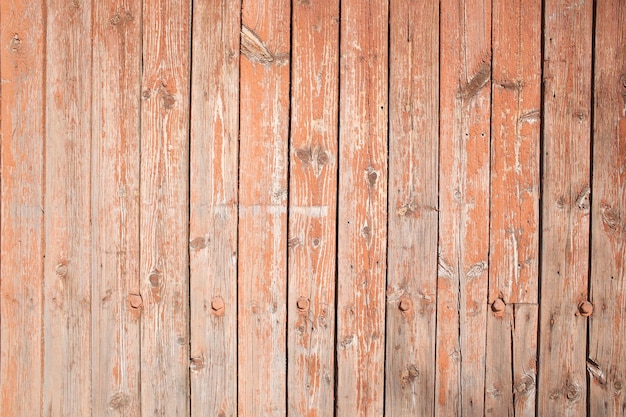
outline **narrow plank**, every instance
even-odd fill
[[[100,416],[140,416],[140,361],[139,320],[141,307],[139,267],[139,176],[141,41],[141,2],[134,0],[107,0],[93,3],[93,31],[92,156],[92,243],[91,247],[92,319],[92,414]]]
[[[91,415],[91,271],[91,207],[90,168],[91,154],[91,55],[92,15],[91,2],[48,0],[46,7],[47,18],[46,55],[46,92],[45,197],[44,201],[45,219],[44,305],[43,353],[43,416],[87,417]]]
[[[141,316],[141,410],[143,416],[185,416],[189,414],[189,357],[188,204],[189,88],[191,9],[189,0],[178,1],[157,0],[143,3],[142,55],[143,61],[141,124],[140,223],[141,236],[140,251],[141,295],[144,301]]]
[[[338,127],[339,0],[326,1],[294,2],[292,16],[291,122],[290,145],[288,279],[288,414],[301,416],[334,416],[334,370],[336,259],[336,234]]]
[[[591,1],[557,1],[549,0],[544,3],[545,11],[543,79],[544,84],[543,109],[543,174],[541,260],[541,295],[538,384],[538,416],[582,416],[586,414],[587,391],[585,374],[587,319],[577,313],[579,304],[587,299],[589,243],[590,175],[591,51],[593,5]]]
[[[514,342],[513,338],[514,326],[514,305],[496,304],[487,316],[487,334],[485,384],[485,416],[514,417],[513,378],[513,350]]]
[[[0,300],[0,416],[41,416],[42,370],[41,359],[43,352],[42,338],[43,268],[43,243],[44,229],[43,218],[45,127],[45,11],[43,1],[25,2],[0,2],[0,77],[1,81],[0,130],[1,225]]]
[[[539,305],[535,304],[516,304],[514,307],[514,319],[513,323],[514,327],[512,339],[513,367],[513,378],[514,412],[516,417],[534,417],[536,413],[537,343],[537,331],[539,319]]]
[[[541,63],[541,0],[517,0],[513,1],[495,0],[493,7],[493,64],[491,174],[491,221],[489,274],[490,278],[489,302],[493,303],[498,296],[507,303],[537,303],[538,292],[539,210],[540,180],[539,173],[540,151]]]
[[[240,2],[228,0],[207,2],[193,1],[193,18],[190,169],[190,247],[191,397],[191,416],[235,416],[237,408],[237,191],[239,84]]]
[[[387,200],[388,52],[388,2],[363,2],[355,0],[344,0],[341,5],[340,78],[340,98],[339,133],[340,137],[339,184],[337,331],[337,392],[336,405],[338,415],[364,416],[369,415],[384,415],[384,377],[386,257],[387,225]]]
[[[595,62],[593,148],[593,186],[592,215],[591,300],[595,307],[590,323],[588,369],[590,373],[590,416],[618,417],[626,414],[626,299],[626,169],[626,49],[626,2],[617,0],[600,0],[596,4]]]
[[[389,165],[389,216],[387,298],[388,305],[386,343],[386,415],[405,415],[432,416],[434,412],[436,323],[438,199],[439,57],[439,2],[394,0],[390,4],[390,24]]]
[[[471,2],[446,0],[441,3],[440,117],[442,121],[440,129],[440,169],[439,258],[437,319],[437,372],[435,414],[451,416],[482,416],[484,412],[485,348],[487,309],[487,278],[489,242],[489,175],[491,42],[491,2],[487,0]]]
[[[239,354],[238,369],[238,410],[240,416],[286,416],[286,372],[287,240],[288,152],[290,44],[290,2],[286,0],[271,0],[260,2],[243,0],[242,17],[240,79],[240,108],[239,235],[238,339]]]

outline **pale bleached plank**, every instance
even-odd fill
[[[87,417],[91,415],[91,257],[91,191],[90,182],[91,166],[91,58],[92,15],[91,2],[50,0],[46,4],[47,27],[46,46],[46,90],[45,197],[44,201],[45,223],[44,302],[43,353],[43,416]]]
[[[618,0],[599,0],[596,5],[594,79],[593,174],[591,274],[591,300],[595,307],[590,323],[588,369],[590,373],[590,417],[618,417],[626,414],[626,279],[626,55],[626,2]]]
[[[290,6],[288,0],[270,0],[261,2],[244,0],[242,8],[240,83],[240,161],[239,178],[240,182],[238,282],[238,346],[239,350],[238,371],[238,411],[240,416],[286,416],[286,369],[287,241],[288,152],[290,41]]]
[[[492,116],[491,159],[491,219],[489,275],[490,279],[489,303],[493,303],[498,296],[507,303],[536,303],[538,295],[539,232],[540,152],[539,146],[541,103],[541,0],[495,0],[493,21]]]
[[[537,336],[539,305],[535,304],[517,304],[513,306],[514,308],[514,319],[513,323],[514,327],[512,338],[513,368],[513,379],[514,411],[516,417],[536,417],[537,345],[538,341]]]
[[[190,237],[189,242],[190,264],[191,394],[191,416],[235,416],[237,408],[237,180],[238,147],[240,6],[239,1],[224,0],[220,1],[193,1],[193,36],[191,104],[190,193]]]
[[[45,108],[45,9],[42,1],[19,2],[0,2],[0,75],[1,101],[0,106],[1,208],[0,315],[0,416],[40,416],[42,396],[42,312],[43,294],[42,287],[44,250],[43,245],[44,229],[43,225]]]
[[[288,413],[293,416],[334,416],[334,358],[336,262],[336,206],[338,138],[338,120],[339,0],[295,2],[292,17],[291,135],[290,142],[289,242],[288,344]]]
[[[141,319],[141,412],[143,417],[162,416],[185,416],[189,414],[189,356],[188,203],[189,75],[190,59],[191,5],[189,0],[175,1],[155,0],[143,2],[142,31],[142,61],[143,65],[141,123],[140,222],[141,237],[140,250],[141,293],[143,300]]]
[[[514,417],[513,389],[512,383],[513,377],[513,357],[514,305],[505,305],[499,301],[491,308],[487,318],[486,370],[485,375],[485,416],[504,417],[508,416]]]
[[[133,0],[120,1],[108,0],[93,2],[93,61],[91,174],[92,252],[91,276],[92,290],[92,350],[91,354],[92,414],[99,416],[119,416],[139,417],[140,413],[140,363],[139,320],[141,309],[139,266],[139,141],[141,50],[141,2]]]
[[[439,2],[395,0],[390,2],[390,29],[389,178],[389,216],[387,298],[388,305],[386,339],[386,415],[399,415],[433,416],[434,411],[436,322],[438,198],[439,57]]]
[[[579,304],[587,300],[588,285],[590,183],[591,55],[593,5],[591,1],[561,1],[549,0],[544,2],[543,69],[543,174],[541,260],[541,293],[538,384],[538,416],[582,416],[586,414],[587,391],[586,372],[587,318],[577,313]]]
[[[485,354],[489,236],[489,165],[491,90],[490,86],[491,66],[491,1],[459,1],[447,0],[441,2],[440,101],[440,161],[439,266],[437,314],[437,371],[435,415],[452,416],[484,416],[484,402]]]
[[[337,326],[337,393],[336,400],[337,414],[353,416],[384,415],[384,402],[385,304],[387,220],[387,206],[388,46],[388,3],[346,0],[341,3],[339,154],[339,172]]]

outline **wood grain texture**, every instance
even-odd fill
[[[536,304],[516,304],[514,307],[514,318],[513,322],[514,328],[512,336],[513,372],[513,387],[514,411],[516,417],[532,417],[536,416],[537,364],[537,359],[539,311],[539,306]]]
[[[189,336],[188,201],[189,89],[191,9],[189,0],[177,1],[156,0],[143,3],[142,56],[143,62],[141,128],[140,228],[141,232],[140,253],[141,292],[143,303],[141,315],[141,410],[143,417],[184,416],[189,414]]]
[[[595,308],[590,320],[588,369],[590,376],[590,416],[616,417],[626,415],[626,201],[626,2],[617,0],[603,0],[596,3],[594,82],[593,170],[591,286],[591,300]]]
[[[191,392],[191,416],[235,416],[237,408],[237,201],[239,85],[240,1],[193,2],[193,40],[191,93],[190,204],[190,229],[189,250],[190,254]]]
[[[338,127],[339,0],[294,2],[292,16],[291,107],[288,267],[288,415],[330,417],[334,415],[334,390],[335,372],[334,367],[336,260],[336,239]]]
[[[51,0],[47,2],[46,67],[46,93],[45,197],[44,201],[45,223],[44,299],[43,358],[43,416],[48,417],[64,416],[71,417],[83,417],[91,415],[91,287],[90,283],[91,195],[90,181],[91,141],[91,54],[92,12],[90,2]]]
[[[483,416],[484,410],[485,349],[487,310],[487,280],[489,241],[489,167],[491,90],[490,86],[491,66],[491,4],[490,0],[471,2],[449,0],[441,2],[440,101],[440,167],[439,260],[437,314],[437,372],[435,414],[451,416]]]
[[[486,369],[485,374],[485,416],[514,417],[513,384],[513,333],[515,328],[514,323],[514,306],[510,304],[505,306],[503,311],[496,313],[490,311],[487,317]]]
[[[244,0],[242,8],[240,83],[240,182],[239,235],[238,337],[239,357],[238,410],[240,416],[286,416],[286,371],[287,238],[288,156],[290,41],[290,6],[288,0],[272,0],[261,2]]]
[[[592,1],[545,1],[543,72],[544,91],[543,100],[543,175],[541,261],[541,294],[538,384],[538,416],[582,416],[586,414],[587,387],[585,374],[587,318],[577,314],[579,304],[587,299],[589,243],[590,176],[590,138]]]
[[[491,217],[489,274],[490,280],[489,303],[500,297],[507,303],[537,303],[538,291],[539,233],[540,155],[541,73],[541,0],[518,0],[512,1],[494,0],[493,32],[492,95],[491,178]]]
[[[388,2],[363,3],[355,0],[345,0],[341,5],[340,77],[339,156],[338,266],[337,325],[337,390],[336,407],[338,415],[365,416],[382,415],[384,410],[385,295],[387,222],[387,198],[388,52]]]
[[[390,28],[389,159],[389,211],[386,350],[386,415],[407,415],[432,416],[434,412],[437,270],[438,192],[439,64],[439,2],[395,0],[390,2]]]
[[[92,381],[92,414],[100,416],[140,416],[140,363],[139,320],[141,308],[139,265],[139,177],[141,49],[141,3],[137,1],[108,1],[93,2],[93,50],[92,129],[91,219],[93,224],[91,245],[92,327],[91,377]]]
[[[42,325],[44,238],[43,207],[44,190],[45,110],[45,9],[42,1],[0,3],[0,101],[0,143],[1,211],[0,312],[0,416],[40,416],[42,396]]]

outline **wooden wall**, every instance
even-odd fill
[[[416,416],[623,417],[626,413],[626,1],[620,0],[134,0],[0,0],[1,251],[0,268],[0,415],[5,417]]]

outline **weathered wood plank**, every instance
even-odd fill
[[[487,321],[486,367],[485,378],[485,416],[514,417],[513,385],[513,356],[514,306],[510,304],[506,305],[497,303],[488,314]]]
[[[436,319],[438,202],[439,54],[439,2],[394,0],[390,4],[390,21],[389,168],[389,222],[388,249],[386,363],[386,415],[405,415],[432,416],[434,412]]]
[[[121,1],[110,0],[94,2],[93,22],[92,159],[92,190],[92,266],[91,273],[92,295],[92,414],[100,416],[115,416],[121,414],[136,417],[140,416],[140,365],[139,320],[141,308],[139,265],[139,176],[141,41],[141,2],[131,0]]]
[[[239,86],[240,1],[223,0],[207,2],[193,1],[193,35],[191,107],[190,190],[190,271],[191,385],[191,416],[235,416],[237,407],[237,189]]]
[[[334,416],[334,363],[336,248],[336,236],[338,125],[339,0],[328,1],[294,2],[292,16],[292,51],[290,160],[288,289],[288,413],[300,416]]]
[[[459,416],[483,416],[484,410],[485,347],[487,310],[487,278],[489,241],[489,166],[491,89],[490,85],[491,65],[491,4],[489,0],[471,2],[446,0],[441,3],[440,116],[440,154],[439,272],[438,283],[436,415]]]
[[[591,276],[591,300],[595,307],[590,323],[588,369],[590,373],[590,416],[616,417],[626,415],[626,298],[626,48],[626,2],[617,0],[599,0],[596,5],[595,62],[593,148],[593,174]]]
[[[188,174],[189,86],[191,11],[189,0],[173,2],[166,0],[143,2],[143,63],[141,125],[140,252],[141,294],[144,302],[141,317],[141,411],[143,416],[185,416],[189,414],[189,356],[188,205]]]
[[[45,7],[42,1],[24,2],[0,2],[0,75],[1,101],[0,105],[1,207],[0,318],[0,416],[40,416],[42,396],[42,314],[43,290],[42,286],[44,251],[43,245],[44,231],[43,223],[45,124]]]
[[[91,415],[91,284],[90,280],[91,204],[90,171],[91,153],[91,55],[92,15],[91,2],[50,0],[46,4],[47,25],[46,48],[46,92],[45,197],[44,202],[45,218],[44,308],[43,348],[43,416],[87,417]]]
[[[240,82],[240,181],[238,291],[239,321],[238,335],[239,357],[238,408],[240,416],[286,416],[286,366],[287,244],[288,129],[289,123],[290,6],[288,0],[271,0],[260,2],[244,0],[242,10]]]
[[[337,332],[337,392],[336,405],[338,414],[355,416],[380,415],[384,413],[385,289],[386,273],[387,207],[388,46],[388,3],[346,0],[341,3],[340,80],[340,137],[339,186]]]
[[[540,180],[539,173],[540,158],[541,70],[541,0],[495,0],[493,22],[492,107],[491,170],[491,219],[489,275],[490,279],[489,303],[493,303],[498,297],[508,303],[536,303],[538,295],[539,207]]]
[[[543,79],[544,84],[543,109],[543,175],[541,259],[541,294],[538,384],[538,416],[582,416],[586,414],[586,402],[587,392],[585,375],[587,318],[578,314],[578,304],[587,300],[589,240],[590,172],[591,51],[593,6],[591,1],[557,1],[549,0],[544,3],[545,11]]]
[[[514,319],[513,323],[514,327],[512,338],[513,368],[513,378],[514,408],[516,417],[534,417],[536,413],[537,346],[537,335],[539,306],[536,304],[516,304],[514,307]]]

